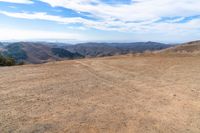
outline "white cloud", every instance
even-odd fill
[[[173,32],[178,32],[186,30],[194,30],[198,28],[200,28],[199,26],[200,18],[197,18],[187,22],[183,23],[176,23],[184,19],[184,17],[179,18],[165,22],[154,23],[160,19],[153,19],[140,22],[132,22],[128,23],[120,20],[116,21],[112,20],[113,19],[101,21],[94,21],[85,19],[78,17],[69,18],[51,15],[49,15],[46,13],[40,12],[42,13],[23,13],[25,12],[20,13],[16,13],[10,12],[0,11],[0,14],[4,14],[4,15],[17,18],[30,19],[35,19],[53,21],[60,23],[67,24],[76,23],[80,23],[86,26],[84,27],[76,27],[82,29],[86,30],[86,27],[99,29],[102,30],[114,30],[124,32],[132,32],[136,33],[145,32],[166,32],[164,33]],[[68,27],[71,28],[73,27]]]
[[[69,18],[57,16],[52,15],[48,15],[48,14],[43,12],[33,13],[26,13],[24,12],[20,13],[8,12],[4,11],[0,11],[0,14],[3,14],[10,17],[18,18],[29,19],[34,19],[32,20],[36,19],[43,20],[54,21],[59,23],[68,24],[76,23],[80,23],[86,26],[87,27],[99,29],[104,30],[108,30],[117,29],[115,28],[108,28],[111,26],[116,26],[121,25],[122,27],[123,23],[119,22],[110,22],[109,24],[106,22],[101,21],[103,22],[101,22],[93,21],[85,19],[78,17]],[[80,28],[83,29],[83,28],[84,27]]]
[[[46,13],[39,12],[30,14],[31,13],[13,13],[2,11],[0,13],[8,16],[18,18],[33,19],[37,19],[53,21],[66,24],[75,23],[81,23],[87,27],[99,29],[104,30],[133,31],[137,31],[147,29],[152,29],[152,25],[154,26],[166,23],[164,22],[155,23],[157,20],[168,17],[169,18],[178,17],[178,18],[167,21],[168,25],[173,25],[177,26],[176,23],[182,20],[186,17],[198,15],[200,14],[200,1],[196,0],[161,0],[132,0],[132,3],[128,5],[124,4],[110,5],[106,4],[99,0],[43,0],[39,0],[49,4],[54,7],[57,6],[67,8],[74,10],[78,12],[85,12],[90,13],[92,17],[96,18],[100,21],[90,20],[79,17],[68,18],[57,16],[50,15]],[[18,0],[18,2],[32,2],[29,0]],[[6,1],[12,1],[8,0]]]
[[[4,2],[15,3],[26,4],[30,4],[34,3],[30,0],[0,0],[0,2]]]
[[[194,18],[189,21],[182,23],[178,23],[183,20],[187,17],[196,16],[200,14],[200,0],[132,0],[132,4],[119,4],[113,5],[104,3],[99,0],[39,0],[55,7],[62,7],[74,10],[78,13],[84,12],[89,13],[89,16],[98,19],[96,20],[91,20],[78,17],[69,18],[65,17],[51,15],[43,12],[31,13],[20,12],[16,13],[10,12],[0,11],[0,13],[11,17],[27,19],[38,19],[43,20],[54,21],[60,23],[68,24],[75,23],[80,23],[85,26],[80,29],[93,28],[109,31],[116,31],[132,33],[135,35],[149,34],[149,36],[155,35],[160,36],[164,35],[166,37],[185,37],[191,35],[199,36],[200,26],[199,27],[200,18]],[[18,0],[18,3],[27,3],[32,2],[29,0]],[[163,18],[171,18],[166,21],[157,21]],[[1,1],[14,2],[11,0],[0,0]]]
[[[65,18],[58,16],[48,15],[48,14],[43,12],[33,13],[26,13],[24,12],[20,13],[8,12],[4,11],[0,11],[0,14],[3,14],[10,17],[20,18],[27,19],[35,19],[46,20],[58,22],[62,23],[66,23],[66,24],[70,23],[74,23],[83,22],[83,23],[87,21],[88,21],[88,20],[80,18],[81,17],[71,18]]]
[[[14,29],[10,29],[1,27],[0,34],[0,40],[23,40],[38,39],[36,40],[43,39],[59,40],[72,39],[72,40],[74,39],[81,38],[79,39],[84,39],[85,37],[79,34],[72,33],[56,32],[48,31],[32,30],[26,30]]]
[[[47,3],[54,7],[57,6],[67,8],[74,10],[78,12],[86,12],[91,14],[95,18],[102,20],[99,22],[91,21],[84,23],[88,25],[87,26],[99,29],[106,30],[130,31],[135,32],[156,29],[159,31],[167,31],[170,29],[177,30],[181,27],[183,30],[187,30],[187,28],[192,27],[198,28],[200,26],[189,23],[191,22],[181,23],[177,23],[187,17],[199,15],[200,13],[200,0],[132,0],[132,4],[120,4],[114,5],[106,4],[99,0],[56,0],[58,1],[52,0],[40,0]],[[158,20],[164,18],[173,18],[177,18],[164,22],[160,21],[159,23],[154,23]],[[161,27],[160,25],[165,25],[165,27]],[[91,4],[95,2],[97,4]]]
[[[198,0],[145,0],[133,0],[132,4],[126,5],[123,4],[119,5],[109,5],[102,2],[98,0],[56,0],[58,1],[52,0],[40,0],[47,3],[48,3],[53,6],[58,6],[68,8],[76,11],[83,12],[87,12],[98,18],[105,19],[113,18],[115,19],[119,19],[122,21],[139,21],[153,19],[163,17],[170,17],[179,16],[183,17],[200,14],[200,1]],[[95,2],[98,4],[90,4]]]

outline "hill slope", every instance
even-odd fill
[[[5,133],[13,132],[17,133],[40,132],[66,133],[67,132],[73,133],[77,132],[94,133],[159,133],[200,133],[200,96],[200,67],[199,57],[187,57],[139,56],[116,56],[108,58],[98,58],[78,60],[65,61],[36,65],[29,65],[13,67],[8,67],[0,68],[0,123],[0,132]]]
[[[183,43],[185,44],[177,45],[177,46],[162,50],[163,51],[159,51],[160,53],[171,54],[169,53],[174,54],[184,54],[182,55],[186,54],[195,55],[200,55],[200,41],[192,41],[194,42]]]

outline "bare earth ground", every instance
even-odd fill
[[[55,62],[39,65],[29,65],[13,67],[8,67],[0,68],[0,133],[60,133],[67,132],[74,133],[78,132],[85,133],[110,133],[114,132],[119,133],[200,133],[200,57],[169,57],[153,56],[149,57],[141,56],[119,56],[115,57],[77,60],[71,61]]]

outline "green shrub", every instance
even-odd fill
[[[0,66],[11,66],[16,65],[16,63],[14,59],[10,57],[5,57],[1,55],[0,56]]]
[[[22,61],[17,64],[18,65],[24,65],[26,63]]]

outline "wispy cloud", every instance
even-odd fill
[[[26,19],[33,19],[53,21],[64,24],[74,24],[79,23],[84,25],[89,28],[94,28],[103,30],[107,30],[118,29],[120,30],[118,26],[121,25],[119,26],[126,25],[120,22],[112,22],[108,23],[103,21],[95,21],[89,20],[79,17],[62,17],[53,15],[49,15],[49,14],[43,12],[31,13],[19,12],[19,13],[3,11],[0,11],[0,14],[3,14],[10,17]],[[114,28],[115,27],[117,28]]]
[[[1,41],[2,40],[18,40],[35,39],[49,39],[54,40],[59,39],[57,40],[74,39],[78,39],[76,38],[84,39],[85,37],[79,34],[73,33],[57,32],[48,31],[38,30],[30,30],[14,29],[10,29],[1,27],[0,34]]]
[[[82,30],[91,29],[95,29],[105,31],[116,31],[124,33],[136,34],[140,35],[145,34],[153,34],[160,35],[164,34],[169,36],[170,35],[178,36],[183,35],[187,36],[187,33],[196,34],[200,31],[200,17],[192,17],[200,15],[200,7],[199,9],[200,1],[198,0],[159,0],[129,0],[128,5],[127,3],[119,2],[116,4],[115,0],[113,0],[110,3],[103,0],[38,0],[44,3],[50,7],[54,10],[59,8],[69,10],[82,15],[70,16],[62,15],[57,13],[47,12],[42,11],[34,12],[25,11],[11,12],[3,10],[0,13],[1,14],[11,17],[25,19],[32,19],[39,20],[52,21],[63,24],[80,24],[83,26],[74,26],[74,28]],[[1,1],[13,2],[27,4],[34,3],[38,1],[24,0],[13,1],[9,0],[0,0]],[[73,29],[73,25],[68,28]],[[93,19],[87,19],[88,16]],[[62,13],[65,14],[66,12]]]
[[[83,12],[92,15],[93,18],[96,18],[96,20],[89,20],[85,18],[77,17],[64,17],[52,15],[43,12],[31,13],[20,12],[18,13],[14,13],[2,11],[0,13],[11,17],[29,19],[37,19],[53,21],[66,24],[73,23],[81,23],[87,27],[99,29],[104,30],[123,30],[121,31],[131,30],[135,31],[136,30],[150,27],[157,24],[159,25],[163,23],[171,23],[167,25],[172,25],[173,23],[177,23],[182,20],[186,17],[190,16],[199,15],[200,11],[199,4],[200,6],[200,1],[188,0],[176,0],[178,1],[170,0],[132,0],[131,4],[123,4],[111,5],[103,2],[99,0],[56,0],[58,1],[52,0],[41,0],[41,1],[49,4],[54,7],[63,7],[67,9],[70,9],[79,13]],[[157,21],[163,18],[171,18],[165,22],[161,21],[158,23],[154,23]],[[18,0],[19,3],[28,3],[33,1],[27,0]],[[10,0],[3,0],[6,1],[12,1]]]
[[[0,2],[4,2],[15,3],[26,4],[30,4],[34,3],[30,0],[0,0]]]
[[[27,19],[36,19],[45,20],[58,22],[67,24],[72,23],[84,23],[89,20],[87,20],[79,17],[69,18],[59,17],[61,16],[48,15],[48,14],[43,12],[33,13],[24,13],[26,12],[17,13],[2,11],[0,11],[0,14],[3,14],[10,17],[20,18]]]
[[[48,3],[52,6],[58,6],[67,8],[72,9],[76,11],[83,12],[87,12],[91,14],[93,14],[94,17],[98,17],[104,19],[119,19],[125,21],[141,21],[158,18],[165,17],[171,17],[180,16],[184,17],[192,15],[196,15],[200,13],[200,7],[199,9],[200,1],[194,0],[175,0],[177,1],[171,0],[132,0],[132,3],[127,5],[122,4],[120,5],[113,5],[107,4],[99,0],[57,0],[59,1],[51,0],[40,0],[47,3]],[[97,4],[92,4],[95,3]]]
[[[137,22],[138,21],[128,21],[114,20],[110,19],[108,22],[107,20],[101,21],[97,21],[89,20],[79,17],[64,17],[52,15],[42,12],[32,13],[28,13],[22,12],[18,13],[12,12],[0,11],[0,14],[3,14],[10,17],[20,18],[27,19],[31,19],[53,21],[64,24],[75,24],[77,23],[82,24],[87,27],[89,28],[93,28],[103,30],[115,30],[125,32],[130,31],[138,32],[142,31],[142,32],[150,30],[155,30],[160,31],[165,30],[165,32],[171,30],[177,30],[180,28],[184,30],[184,29],[188,28],[193,29],[193,28],[197,28],[200,26],[196,23],[192,23],[200,20],[200,18],[193,19],[189,21],[186,23],[177,23],[180,21],[184,19],[184,17],[179,18],[171,19],[167,21],[162,21],[158,23],[156,21],[160,20],[156,18],[155,19]]]

